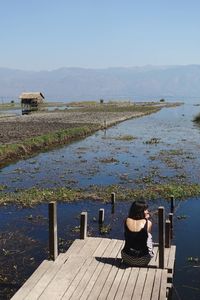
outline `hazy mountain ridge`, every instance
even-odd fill
[[[126,68],[121,67],[117,68],[99,69],[69,68],[62,68],[50,71],[25,71],[0,68],[0,96],[17,98],[23,91],[42,91],[47,99],[52,100],[58,100],[62,99],[71,100],[79,100],[98,99],[103,98],[107,99],[112,98],[122,98],[137,99],[137,97],[165,97],[169,96],[178,97],[196,97],[200,96],[200,65],[188,65],[186,66],[150,66]]]

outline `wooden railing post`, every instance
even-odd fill
[[[171,230],[170,229],[171,235],[171,240],[173,237],[173,213],[169,213],[170,226]]]
[[[111,194],[111,201],[112,209],[112,213],[116,212],[115,211],[115,203],[116,199],[115,194],[113,191]]]
[[[164,255],[165,239],[164,222],[164,207],[159,207],[158,210],[158,223],[159,229],[158,227],[159,239],[159,268],[164,269]]]
[[[99,210],[99,224],[102,224],[104,221],[104,209],[102,208],[100,209]]]
[[[85,239],[87,236],[87,212],[82,212],[80,216],[80,239]]]
[[[175,200],[173,195],[171,195],[170,200],[170,212],[173,213],[174,213]]]
[[[166,219],[165,226],[165,246],[166,248],[170,248],[171,246],[171,226],[169,218],[167,221]]]
[[[57,207],[56,202],[50,202],[48,206],[49,208],[49,256],[50,260],[55,260],[58,255],[58,245],[57,228]]]

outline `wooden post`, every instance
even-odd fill
[[[170,198],[170,203],[171,201],[170,206],[170,212],[173,213],[174,213],[175,200],[173,194]]]
[[[159,239],[159,268],[164,269],[164,249],[165,243],[164,245],[165,240],[164,223],[164,207],[159,207],[158,210],[158,221],[159,229],[158,227]]]
[[[113,191],[111,194],[111,204],[114,205],[115,205],[115,193]]]
[[[80,216],[80,239],[85,239],[87,236],[87,212],[82,212]]]
[[[48,206],[49,210],[49,256],[50,260],[55,260],[58,255],[58,245],[57,228],[57,209],[56,202],[54,201],[52,202],[50,202]]]
[[[116,197],[115,199],[115,194],[113,191],[111,194],[111,201],[112,209],[112,213],[116,212],[115,211],[115,203]]]
[[[165,226],[165,246],[166,248],[170,248],[171,246],[171,226],[169,218],[167,221],[166,219]]]
[[[171,240],[173,237],[173,213],[169,213],[169,217],[171,230],[170,229],[171,235]]]
[[[99,210],[99,224],[102,224],[104,221],[104,209],[102,208],[100,209]]]

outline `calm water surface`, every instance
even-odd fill
[[[196,127],[192,121],[193,117],[199,112],[200,108],[191,104],[186,104],[176,108],[164,109],[157,113],[141,118],[129,120],[109,129],[105,132],[100,131],[84,140],[49,152],[43,153],[31,158],[3,168],[0,173],[0,185],[7,185],[6,191],[12,191],[34,187],[49,187],[66,186],[76,188],[81,187],[85,188],[94,185],[102,185],[119,184],[123,186],[134,187],[141,185],[140,179],[153,175],[154,182],[165,181],[165,177],[175,179],[181,174],[187,181],[200,183],[200,175],[199,171],[200,165],[199,151],[200,147],[200,128]],[[19,250],[8,254],[8,261],[18,279],[10,288],[17,289],[24,278],[28,277],[38,264],[47,257],[48,243],[48,232],[47,205],[43,204],[34,208],[20,209],[14,206],[0,207],[0,225],[1,243],[4,235],[9,234],[11,240],[18,240]],[[176,265],[174,281],[175,288],[174,299],[200,299],[200,264],[187,261],[189,257],[200,258],[200,244],[198,238],[198,224],[200,208],[199,198],[176,203],[175,234],[174,241],[177,246]],[[79,223],[79,216],[81,211],[89,211],[89,233],[94,236],[100,235],[97,219],[99,208],[105,208],[106,216],[106,225],[111,229],[106,236],[123,239],[123,220],[127,213],[130,203],[117,202],[116,212],[112,215],[110,205],[97,202],[93,202],[88,199],[88,201],[74,203],[58,204],[58,214],[59,246],[61,251],[67,249],[71,241],[78,237],[77,227]],[[173,158],[178,167],[175,168],[166,164],[159,156],[161,151],[181,150],[183,154]],[[169,204],[161,199],[149,205],[153,211],[160,205],[165,205],[167,214],[169,210]],[[157,230],[156,219],[153,215],[154,229],[154,240],[157,240]],[[135,139],[128,141],[118,139],[126,135],[132,135]],[[159,138],[159,143],[154,145],[147,143],[152,138]],[[4,244],[4,251],[9,243],[9,238]],[[5,298],[5,285],[1,285]],[[184,216],[186,217],[180,220],[176,216]],[[25,253],[27,258],[22,262]],[[108,161],[112,158],[114,162]]]

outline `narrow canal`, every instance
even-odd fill
[[[149,183],[164,183],[173,181],[200,183],[200,175],[199,171],[200,163],[199,151],[200,147],[200,128],[196,127],[192,121],[193,117],[199,112],[200,108],[192,104],[187,104],[174,108],[164,109],[157,113],[141,118],[129,120],[107,130],[98,132],[82,141],[24,160],[1,169],[0,174],[0,186],[4,186],[4,192],[15,192],[33,187],[54,188],[54,187],[89,188],[95,185],[101,186],[118,185],[122,187],[144,187]],[[47,203],[30,208],[20,208],[13,205],[5,205],[0,208],[0,262],[1,266],[0,277],[1,299],[7,299],[34,270],[42,260],[48,256],[48,228]],[[175,289],[173,299],[200,299],[200,244],[198,238],[198,224],[200,209],[200,203],[198,198],[191,198],[183,201],[176,201],[175,225],[175,234],[173,242],[177,245],[176,264],[174,282]],[[79,216],[81,211],[87,210],[89,215],[89,234],[96,237],[101,235],[123,239],[123,222],[131,202],[122,202],[118,200],[115,212],[111,213],[110,204],[87,200],[73,203],[58,203],[58,215],[59,245],[60,251],[65,251],[73,240],[79,236]],[[148,202],[153,213],[159,205],[165,205],[167,215],[169,208],[169,203],[162,199]],[[105,208],[105,225],[103,230],[99,228],[97,220],[99,208]],[[155,242],[157,239],[157,232],[156,215],[152,215],[154,225],[153,234]]]

